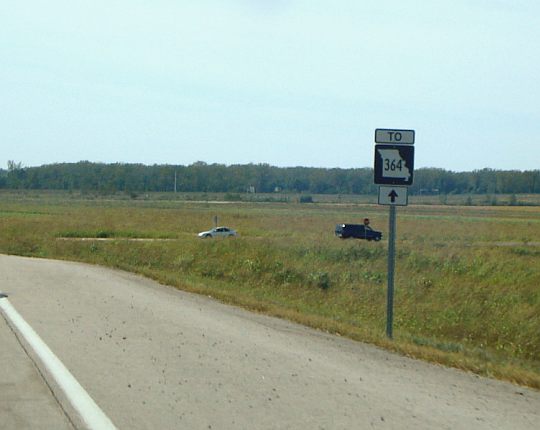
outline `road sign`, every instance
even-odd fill
[[[413,181],[414,165],[414,150],[415,130],[375,129],[375,142],[374,183],[381,185],[392,185],[379,187],[379,205],[389,205],[389,234],[388,239],[387,314],[386,334],[389,339],[393,339],[393,312],[394,290],[395,255],[396,217],[396,206],[405,206],[408,202],[408,190],[405,186],[411,185]]]
[[[374,183],[380,185],[411,185],[413,182],[414,160],[414,146],[402,145],[375,145],[374,176]]]
[[[408,187],[386,186],[379,186],[379,196],[378,201],[379,205],[407,206],[408,202]]]
[[[414,144],[415,136],[415,130],[406,130],[384,129],[375,129],[375,143],[390,144]]]

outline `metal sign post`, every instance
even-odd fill
[[[395,261],[396,257],[395,248],[396,224],[396,206],[406,206],[408,202],[407,186],[412,185],[414,169],[414,150],[415,130],[376,129],[375,134],[375,142],[374,177],[374,183],[380,185],[378,204],[383,205],[389,205],[388,267],[387,280],[387,311],[386,334],[389,339],[393,339],[393,312]]]
[[[394,290],[395,255],[395,245],[396,223],[396,205],[391,205],[389,209],[389,226],[388,259],[387,293],[387,313],[386,334],[388,338],[393,339],[393,312]]]

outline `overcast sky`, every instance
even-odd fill
[[[278,166],[373,167],[375,128],[416,129],[415,167],[438,167],[461,172],[483,168],[531,170],[540,168],[540,2],[532,0],[375,0],[371,1],[265,0],[86,0],[74,1],[4,0],[0,1],[0,168],[10,159],[28,166],[85,160],[103,162],[190,164],[196,161],[230,164],[265,163]]]

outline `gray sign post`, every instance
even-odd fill
[[[395,257],[395,246],[396,224],[396,206],[391,205],[389,209],[389,228],[388,251],[388,263],[387,286],[387,313],[386,334],[388,338],[393,339],[393,312],[394,290]]]
[[[379,144],[393,144],[391,145],[375,145],[374,183],[380,185],[392,185],[391,187],[385,186],[379,187],[379,205],[389,205],[388,269],[387,278],[387,311],[386,334],[389,339],[393,339],[393,313],[394,291],[395,258],[396,214],[396,206],[406,206],[408,202],[407,197],[407,188],[402,187],[412,185],[414,165],[414,148],[409,145],[414,144],[415,134],[414,130],[404,130],[376,129],[375,134],[375,142]]]

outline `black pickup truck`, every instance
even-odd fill
[[[374,230],[370,227],[365,225],[357,224],[337,224],[335,230],[335,235],[343,239],[350,238],[365,239],[369,241],[373,240],[380,241],[382,237],[382,233]]]

